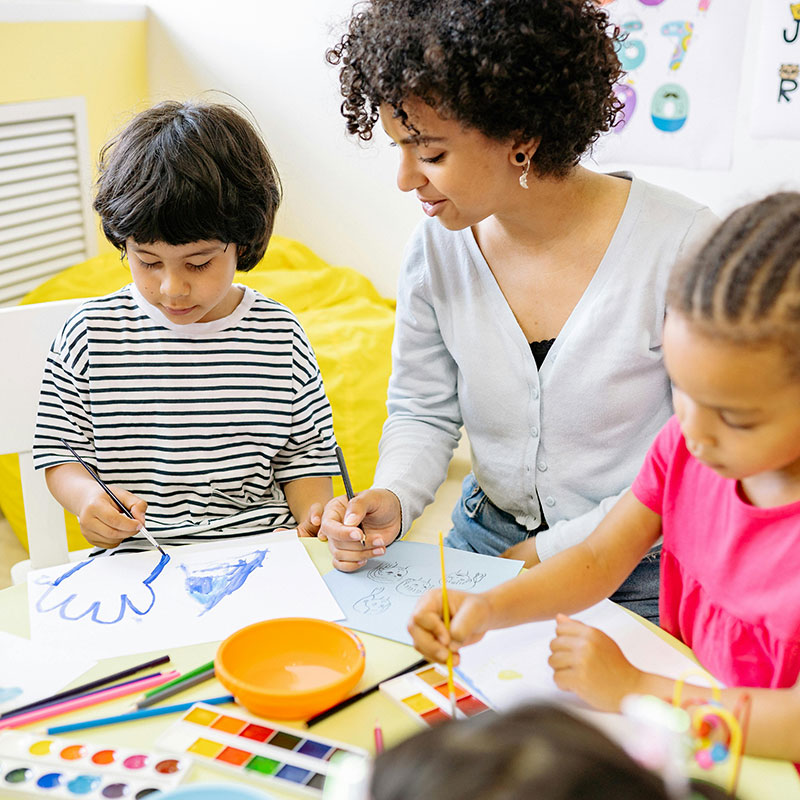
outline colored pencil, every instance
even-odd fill
[[[167,654],[160,657],[91,681],[31,703],[6,712],[0,715],[0,722],[7,717],[15,716],[23,712],[47,705],[52,705],[57,702],[85,694],[95,689],[120,680],[143,670],[169,662],[170,658]]]
[[[378,721],[376,720],[374,728],[374,736],[375,750],[377,755],[380,755],[383,751],[384,747],[382,729]]]
[[[234,697],[230,695],[205,699],[152,709],[139,710],[123,714],[68,724],[47,729],[48,735],[66,733],[79,730],[109,725],[146,718],[185,711],[189,709],[198,702],[213,705],[234,702]]]
[[[441,531],[439,533],[439,543],[442,578],[442,594],[443,620],[446,628],[449,634],[450,628],[450,619],[446,580],[445,558],[444,554],[443,535]],[[453,677],[453,658],[452,651],[448,648],[447,660],[448,682],[448,687],[452,718],[456,719],[456,708],[455,691]]]
[[[148,698],[165,690],[181,682],[186,679],[206,671],[214,667],[214,661],[212,660],[179,676],[178,678],[163,685],[155,689],[149,691],[144,694],[144,698]]]
[[[307,728],[318,723],[378,690],[381,683],[395,678],[417,669],[429,663],[427,659],[422,658],[409,665],[393,674],[381,679],[380,681],[313,716],[306,721]]]
[[[354,493],[344,458],[342,449],[336,444],[335,451],[342,479],[345,487],[346,495],[349,500],[354,497]],[[362,547],[366,545],[366,536],[362,528],[361,535],[361,543]]]
[[[88,696],[107,689],[113,689],[118,687],[132,684],[147,680],[154,677],[162,675],[161,672],[152,673],[136,678],[96,689],[71,696],[69,699],[75,699]],[[54,705],[53,701],[42,701],[23,711],[4,717],[4,719],[11,718],[37,709]]]
[[[119,686],[115,688],[104,690],[33,710],[8,719],[0,720],[0,729],[17,727],[51,717],[70,712],[135,693],[170,680],[177,676],[177,671],[172,671],[147,680]]]
[[[215,671],[213,666],[202,673],[201,672],[189,677],[184,676],[181,680],[171,682],[171,686],[139,701],[136,705],[136,709],[144,709],[197,685],[215,677]]]
[[[128,508],[116,497],[110,489],[99,477],[89,465],[64,439],[60,439],[61,443],[65,445],[72,454],[117,506],[121,513],[134,521],[135,518]],[[165,552],[143,525],[138,531],[164,556]]]

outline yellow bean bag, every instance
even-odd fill
[[[387,384],[391,368],[391,344],[394,322],[394,302],[381,296],[367,278],[350,268],[330,266],[302,244],[274,235],[264,258],[251,272],[237,274],[236,280],[250,286],[288,306],[299,318],[315,351],[331,405],[337,439],[344,452],[355,491],[370,486],[378,454],[377,447],[386,412],[385,404]],[[105,295],[130,282],[130,272],[116,253],[108,253],[68,268],[29,293],[22,302],[27,303]],[[0,461],[0,507],[22,543],[27,547],[27,541],[18,466],[16,456],[1,456]],[[69,549],[87,547],[75,518],[67,514]],[[333,485],[336,493],[344,493],[338,477]]]

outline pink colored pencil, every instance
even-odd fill
[[[30,711],[0,721],[0,729],[17,727],[58,715],[64,714],[131,694],[138,693],[159,685],[175,678],[180,674],[174,670],[148,679],[126,684]]]

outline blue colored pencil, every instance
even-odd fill
[[[68,733],[73,731],[138,720],[144,718],[179,712],[187,710],[197,703],[201,702],[207,704],[215,705],[234,702],[233,696],[227,695],[214,698],[193,701],[174,705],[151,709],[146,709],[118,715],[58,726],[47,729],[47,735],[55,734]]]

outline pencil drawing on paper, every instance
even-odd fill
[[[62,619],[72,621],[87,618],[94,622],[105,625],[112,625],[118,623],[131,613],[140,617],[147,615],[154,607],[156,597],[152,585],[170,561],[170,556],[163,553],[159,561],[149,574],[141,583],[144,588],[139,592],[140,597],[133,599],[130,592],[125,591],[119,592],[119,602],[103,603],[101,599],[92,595],[91,591],[92,581],[86,576],[97,565],[102,564],[105,560],[98,558],[85,560],[72,567],[53,580],[44,577],[40,583],[47,587],[37,601],[35,607],[38,612],[45,613],[56,611]]]
[[[369,570],[367,577],[373,581],[383,583],[393,583],[407,577],[408,570],[408,566],[401,566],[396,562],[379,561],[373,568]]]
[[[375,615],[384,613],[392,607],[392,596],[391,585],[394,585],[394,592],[407,597],[417,597],[441,585],[441,580],[414,573],[408,565],[402,565],[396,561],[377,560],[365,576],[372,584],[382,584],[354,602],[352,606],[353,611],[363,615]],[[447,585],[469,590],[473,588],[486,578],[486,573],[461,568],[447,575]]]
[[[243,586],[252,572],[263,565],[268,549],[262,549],[240,556],[229,562],[217,562],[206,566],[189,568],[184,564],[180,565],[185,575],[184,585],[188,594],[203,607],[200,613],[201,616],[213,608],[224,598],[230,595]]]
[[[380,614],[391,608],[391,601],[389,597],[383,596],[384,591],[384,587],[377,587],[368,595],[356,601],[353,605],[353,610],[361,614],[370,615]]]

